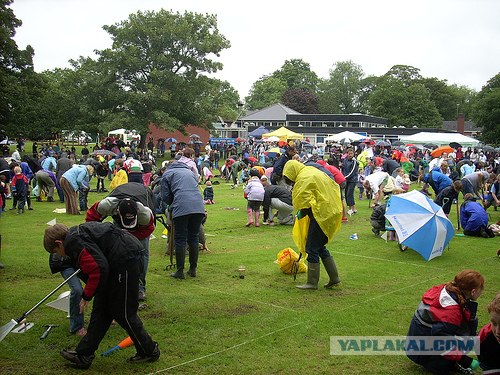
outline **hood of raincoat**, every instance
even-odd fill
[[[290,160],[285,165],[283,175],[295,183],[292,192],[292,203],[295,209],[300,209],[311,208],[315,219],[318,223],[330,242],[336,232],[340,229],[342,214],[342,206],[339,185],[336,183],[324,173],[314,167],[306,166],[295,160]]]

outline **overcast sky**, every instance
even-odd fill
[[[36,71],[69,67],[68,60],[84,56],[93,56],[93,50],[111,47],[111,38],[101,27],[127,19],[129,14],[142,10],[159,10],[190,11],[217,15],[219,31],[231,42],[231,47],[223,52],[218,60],[225,66],[216,77],[228,81],[244,99],[255,80],[280,68],[287,59],[299,58],[309,63],[319,77],[326,78],[336,61],[351,60],[362,67],[366,75],[382,75],[395,64],[410,65],[419,69],[424,77],[434,77],[478,90],[500,71],[500,0],[422,0],[416,1],[392,0],[311,0],[303,1],[253,0],[249,1],[229,0],[180,0],[176,1],[146,0],[15,0],[11,7],[23,24],[17,31],[15,39],[21,49],[30,44],[35,50],[34,62]]]

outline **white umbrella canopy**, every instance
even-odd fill
[[[358,141],[368,138],[364,136],[353,132],[347,131],[345,131],[340,133],[332,135],[324,139],[326,141],[340,142],[344,139],[348,139],[354,142],[354,141]]]
[[[264,141],[269,142],[276,142],[280,140],[280,138],[276,136],[273,136],[263,139]]]
[[[427,261],[441,255],[454,234],[454,230],[453,225],[444,213],[441,207],[437,205],[425,195],[415,189],[410,192],[392,196],[387,204],[387,208],[385,216],[397,232],[399,240],[401,244],[407,246],[421,254]]]

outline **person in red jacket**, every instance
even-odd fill
[[[99,345],[114,319],[126,331],[133,341],[137,351],[136,355],[128,359],[131,363],[154,362],[160,357],[158,345],[145,330],[142,321],[137,315],[138,303],[139,274],[142,267],[142,254],[145,250],[139,240],[128,232],[111,223],[88,222],[69,228],[62,224],[58,224],[46,228],[43,241],[44,247],[51,254],[55,253],[63,257],[67,256],[76,268],[80,268],[85,284],[80,305],[80,313],[94,300],[87,333],[81,340],[75,350],[61,350],[61,355],[80,369],[89,369]]]
[[[21,167],[15,166],[13,170],[15,174],[11,181],[11,186],[15,188],[15,192],[13,209],[17,202],[17,209],[18,207],[17,213],[19,214],[24,213],[24,209],[26,202],[29,197],[29,181],[27,177],[22,173]]]
[[[487,307],[490,319],[490,323],[486,324],[479,332],[480,346],[479,362],[484,374],[500,374],[500,294],[499,292]]]
[[[467,269],[462,271],[455,276],[453,281],[440,285],[435,286],[425,292],[411,322],[407,337],[407,344],[411,337],[420,336],[475,336],[477,328],[477,299],[482,294],[484,287],[484,278],[479,272]],[[406,352],[409,359],[434,373],[447,374],[451,371],[458,371],[464,373],[469,373],[480,365],[479,363],[458,350],[450,350],[445,354],[439,355],[425,355],[421,353],[413,353],[407,345]]]

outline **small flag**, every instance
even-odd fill
[[[65,312],[69,315],[70,305],[69,299],[70,297],[70,291],[67,291],[60,294],[57,299],[53,301],[46,304],[46,306],[48,306]]]

